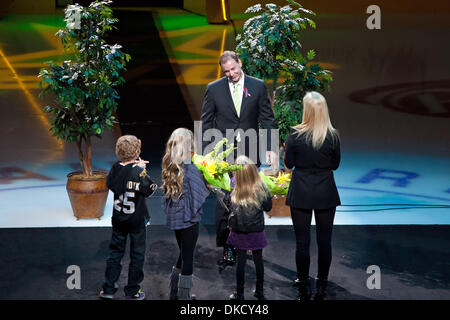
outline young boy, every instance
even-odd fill
[[[120,136],[116,144],[116,154],[120,160],[113,165],[107,177],[107,186],[114,194],[114,203],[112,221],[112,238],[110,244],[110,253],[107,263],[105,274],[105,282],[99,296],[105,299],[112,299],[118,288],[117,282],[122,268],[121,263],[126,247],[127,237],[130,236],[130,262],[128,276],[128,283],[124,290],[127,299],[142,300],[146,297],[139,285],[144,277],[143,270],[146,242],[146,226],[149,216],[144,197],[150,196],[157,189],[157,185],[151,181],[146,172],[146,161],[138,158],[141,151],[141,141],[132,135]]]

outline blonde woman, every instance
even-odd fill
[[[338,133],[333,127],[330,120],[326,100],[322,95],[316,92],[308,92],[303,99],[303,122],[293,128],[287,140],[285,158],[285,165],[290,169],[294,168],[293,174],[285,204],[291,207],[291,215],[296,237],[296,257],[298,296],[299,300],[309,300],[311,296],[309,272],[310,262],[309,246],[310,242],[310,228],[313,210],[315,216],[318,251],[318,272],[315,283],[316,289],[314,296],[315,301],[324,299],[332,256],[331,239],[333,225],[336,208],[340,203],[340,199],[332,171],[337,169],[340,163],[340,141]]]
[[[245,267],[247,256],[247,250],[251,250],[256,272],[256,288],[254,296],[259,300],[265,300],[263,291],[264,273],[264,268],[262,254],[262,249],[267,245],[267,241],[264,229],[264,211],[269,212],[272,207],[272,203],[271,196],[265,184],[261,179],[258,173],[256,165],[251,160],[245,156],[241,156],[236,159],[236,163],[243,165],[242,169],[234,172],[234,185],[231,195],[231,211],[228,221],[230,232],[227,243],[237,249],[237,261],[236,278],[237,282],[236,291],[230,297],[231,300],[244,300]]]
[[[180,252],[176,265],[172,269],[172,273],[170,279],[170,299],[190,300],[194,298],[190,291],[193,285],[192,275],[193,273],[193,264],[194,252],[199,233],[199,225],[202,215],[202,206],[210,192],[202,175],[193,163],[190,162],[193,152],[193,134],[190,130],[183,128],[178,128],[171,135],[167,143],[165,154],[162,160],[162,187],[165,195],[162,200],[162,208],[166,215],[168,226],[174,231]]]

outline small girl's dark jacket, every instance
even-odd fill
[[[267,193],[266,197],[262,203],[259,207],[247,210],[243,210],[243,209],[234,205],[231,206],[231,212],[228,219],[228,226],[236,233],[245,233],[260,232],[264,230],[264,211],[267,212],[272,209],[272,199],[269,193]]]

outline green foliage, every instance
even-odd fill
[[[100,137],[106,129],[112,129],[116,120],[114,115],[119,97],[115,87],[124,83],[124,79],[119,75],[125,70],[125,66],[131,56],[121,51],[121,46],[117,44],[110,45],[105,42],[104,38],[107,32],[113,30],[115,24],[118,20],[114,18],[112,10],[109,6],[113,1],[102,1],[96,0],[87,7],[83,7],[77,4],[68,6],[65,10],[66,27],[55,34],[60,37],[66,52],[72,54],[74,61],[67,60],[60,64],[49,63],[48,67],[42,68],[39,74],[41,91],[40,97],[50,93],[55,94],[56,100],[54,104],[44,107],[44,111],[51,114],[51,131],[57,138],[71,142],[77,142],[80,150],[83,140],[90,145],[88,139],[92,136]]]
[[[302,98],[307,91],[322,91],[330,89],[329,83],[333,80],[328,70],[324,70],[320,65],[312,63],[316,55],[315,50],[308,50],[306,58],[302,55],[301,44],[298,40],[302,30],[308,27],[316,28],[315,22],[306,16],[316,15],[312,11],[305,9],[298,3],[292,0],[287,0],[288,5],[280,7],[274,4],[266,4],[264,8],[260,3],[247,9],[245,13],[259,13],[245,22],[242,32],[236,39],[238,43],[236,49],[243,63],[243,69],[246,73],[259,78],[273,81],[274,110],[275,122],[280,131],[280,142],[286,141],[291,127],[301,122],[302,108]],[[281,84],[277,83],[282,80]]]
[[[271,79],[276,83],[281,69],[286,59],[293,59],[300,54],[301,43],[296,39],[300,31],[306,29],[308,25],[314,28],[316,24],[305,15],[315,15],[312,11],[302,8],[301,5],[293,1],[288,1],[289,5],[279,7],[274,4],[267,4],[263,7],[260,3],[248,8],[244,13],[258,13],[260,14],[250,18],[244,23],[242,34],[237,36],[238,43],[236,50],[242,60],[244,72],[259,78],[267,80]],[[296,9],[291,9],[292,5]]]
[[[283,142],[287,140],[291,127],[301,123],[302,119],[302,113],[303,109],[302,100],[307,91],[321,91],[330,90],[329,83],[333,80],[328,70],[324,70],[319,64],[307,64],[305,60],[302,64],[294,63],[285,65],[285,71],[286,79],[283,84],[276,88],[275,99],[273,108],[275,120],[280,132],[280,140]],[[307,55],[313,57],[311,50]]]
[[[279,129],[280,141],[286,141],[289,135],[290,128],[301,122],[301,105],[297,105],[295,101],[288,101],[281,103],[277,100],[274,104],[274,116],[276,120],[276,124]],[[299,110],[300,112],[292,112],[292,110]]]

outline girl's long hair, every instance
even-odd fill
[[[182,166],[184,162],[190,159],[194,144],[193,134],[190,130],[183,128],[177,128],[171,135],[166,145],[166,150],[162,160],[162,188],[166,197],[177,201],[181,196],[183,191],[183,183],[184,171]]]
[[[236,164],[241,164],[243,168],[234,172],[235,182],[235,186],[231,194],[231,199],[232,203],[238,206],[245,211],[260,207],[269,192],[265,184],[259,176],[256,165],[246,156],[239,156],[236,160]]]
[[[338,132],[332,125],[330,120],[328,108],[325,98],[318,92],[313,91],[306,94],[303,99],[303,114],[302,123],[292,128],[296,131],[297,136],[305,135],[307,142],[312,144],[313,148],[317,150],[321,147],[326,138],[328,131],[331,135],[334,142],[338,137]]]

